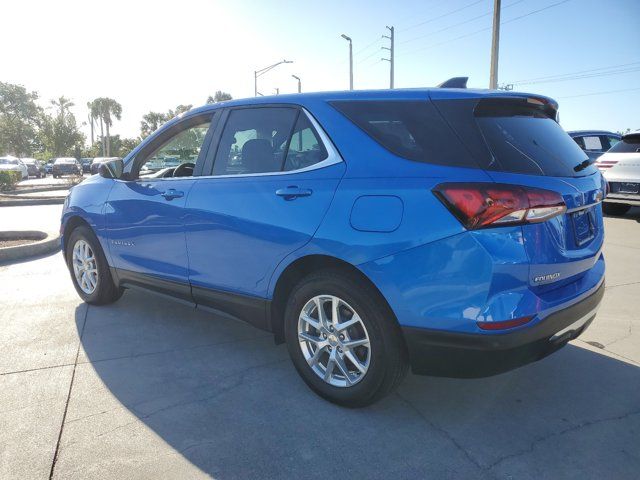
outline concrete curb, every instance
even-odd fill
[[[66,198],[67,197],[59,197],[31,198],[24,198],[14,199],[10,197],[10,199],[4,200],[0,199],[0,208],[6,206],[23,206],[44,205],[63,204]]]
[[[0,232],[0,239],[8,239],[17,236],[24,238],[43,238],[40,240],[31,244],[0,248],[0,263],[12,262],[48,254],[60,250],[60,235],[57,233],[48,233],[37,231],[11,231],[7,232]]]
[[[31,193],[37,193],[51,191],[68,190],[73,186],[64,184],[59,185],[52,185],[33,188],[29,186],[18,186],[13,190],[4,192],[3,196],[4,195],[27,195]]]

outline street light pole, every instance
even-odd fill
[[[491,61],[490,74],[490,89],[497,89],[498,83],[498,68],[499,46],[500,20],[501,0],[494,0],[493,30],[492,39]]]
[[[258,78],[274,68],[282,64],[287,63],[293,63],[293,61],[283,60],[267,67],[254,71],[254,96],[258,96],[257,81]]]
[[[353,58],[352,43],[352,39],[348,36],[344,34],[340,36],[349,42],[349,62],[350,80],[349,85],[350,83],[350,90],[353,90]]]
[[[296,79],[298,84],[297,89],[298,93],[301,93],[301,80],[298,76],[294,75],[290,75],[295,79]]]
[[[394,27],[385,26],[390,31],[390,36],[383,35],[382,37],[390,40],[390,46],[381,48],[390,52],[390,59],[382,59],[390,62],[390,89],[394,89],[394,45],[395,41],[394,32]]]

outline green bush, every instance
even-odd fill
[[[13,171],[0,171],[0,191],[5,191],[13,189],[16,183],[21,180],[21,173]]]

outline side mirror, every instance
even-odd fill
[[[117,179],[121,178],[124,170],[124,163],[122,159],[117,159],[104,162],[99,165],[99,175],[104,178]]]

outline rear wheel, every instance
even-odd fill
[[[89,304],[100,305],[111,303],[119,299],[124,290],[116,286],[111,275],[108,264],[98,240],[93,232],[86,226],[79,226],[72,231],[68,240],[65,255],[74,286],[80,297]]]
[[[604,202],[603,205],[603,210],[605,214],[616,216],[621,216],[625,214],[630,210],[631,207],[632,206],[618,203],[614,203]]]
[[[290,356],[296,369],[310,388],[320,396],[332,402],[349,407],[359,407],[373,403],[393,390],[400,382],[406,373],[408,361],[400,330],[387,305],[376,291],[355,276],[338,271],[324,271],[306,276],[294,289],[288,301],[285,314],[285,335]]]

